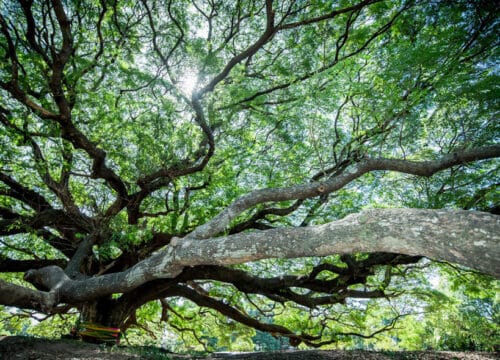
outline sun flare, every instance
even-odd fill
[[[191,95],[195,89],[198,83],[198,75],[193,71],[187,71],[181,78],[179,82],[179,85],[182,92],[186,95]]]

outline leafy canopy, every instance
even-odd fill
[[[3,280],[26,285],[17,273],[54,264],[88,277],[125,271],[167,245],[173,237],[183,237],[227,208],[234,200],[256,189],[284,188],[343,176],[364,159],[398,159],[402,161],[436,161],[451,153],[498,145],[499,136],[498,11],[492,3],[481,1],[207,1],[50,1],[8,0],[0,5],[0,263]],[[291,344],[373,346],[370,339],[394,328],[396,322],[418,328],[420,340],[406,330],[396,342],[389,331],[385,347],[472,347],[493,348],[487,335],[468,339],[463,330],[451,331],[459,323],[484,334],[498,334],[498,319],[489,313],[499,306],[483,277],[467,274],[471,283],[485,281],[487,286],[471,292],[456,285],[440,293],[425,280],[430,275],[456,284],[462,273],[420,261],[420,257],[378,253],[295,259],[277,259],[232,266],[199,266],[188,269],[172,281],[147,283],[133,291],[99,299],[101,318],[94,321],[118,323],[133,341],[145,327],[176,336],[186,344],[202,344],[207,348],[248,349],[259,343],[262,348],[285,345],[266,334],[288,338]],[[329,192],[312,196],[287,196],[285,201],[263,201],[239,213],[223,231],[210,236],[286,227],[301,227],[326,223],[371,207],[455,208],[498,212],[498,159],[475,162],[460,161],[431,177],[416,177],[412,171],[370,171]],[[26,322],[11,316],[12,310],[3,307],[0,332],[19,332]],[[90,303],[61,305],[55,313],[85,315]],[[44,333],[59,330],[61,319],[53,316],[51,328],[42,327]],[[438,326],[444,317],[449,328]],[[178,350],[179,342],[168,345]]]

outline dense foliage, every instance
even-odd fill
[[[59,1],[5,0],[0,4],[0,271],[3,284],[34,285],[41,292],[54,290],[30,271],[58,265],[72,280],[99,282],[106,274],[121,274],[184,238],[206,239],[226,235],[324,224],[367,209],[392,208],[460,209],[499,213],[499,79],[498,48],[500,28],[498,8],[490,1],[266,0],[209,1],[183,0],[83,0]],[[153,337],[172,350],[196,346],[208,349],[274,349],[291,345],[404,348],[498,349],[499,323],[498,283],[489,277],[415,256],[377,251],[295,259],[278,258],[238,264],[200,262],[182,269],[172,278],[145,278],[137,287],[85,297],[91,286],[82,287],[81,301],[68,299],[48,310],[27,297],[8,303],[24,310],[2,307],[0,333],[26,332],[57,335],[68,332],[78,320],[120,327],[131,342]],[[268,197],[249,196],[248,206],[236,200],[257,189],[278,189]],[[235,215],[226,222],[215,217],[226,209]],[[46,321],[34,327],[33,320],[47,317]]]

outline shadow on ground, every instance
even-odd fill
[[[132,360],[136,359],[157,360],[192,360],[196,359],[213,360],[312,360],[320,359],[375,360],[500,360],[500,353],[470,352],[436,352],[432,351],[418,352],[381,352],[359,351],[294,351],[228,354],[230,353],[217,353],[206,355],[180,355],[163,352],[159,349],[150,347],[108,347],[85,343],[74,340],[53,340],[16,336],[0,337],[0,359],[11,360],[17,359],[21,360],[57,360],[61,359],[84,360],[102,359],[107,360]]]

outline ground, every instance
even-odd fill
[[[136,347],[132,348],[122,347],[106,347],[73,340],[55,340],[39,339],[16,336],[0,337],[0,360],[13,360],[17,359],[28,360],[60,360],[64,359],[79,360],[92,360],[96,359],[113,360],[133,360],[137,359],[156,360],[192,360],[196,359],[203,360],[289,360],[341,359],[358,360],[496,360],[500,359],[500,353],[470,352],[436,352],[432,351],[418,352],[380,352],[358,351],[295,351],[239,354],[218,353],[209,355],[175,355],[150,347]]]

